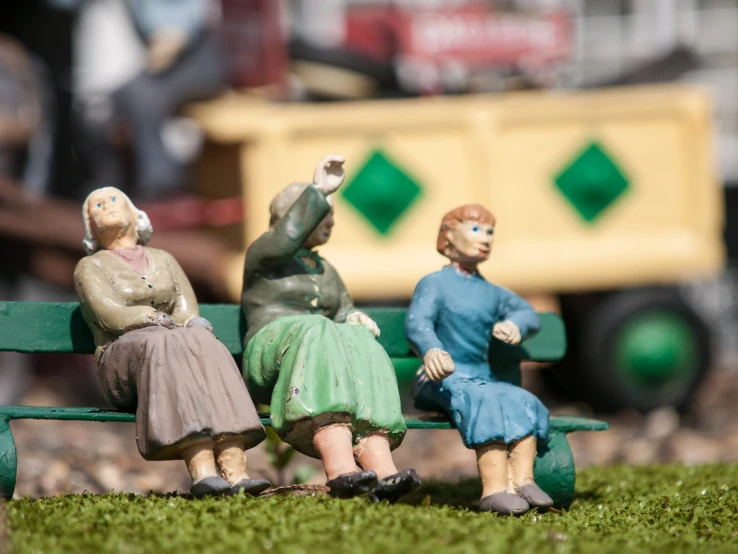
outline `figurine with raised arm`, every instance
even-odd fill
[[[152,231],[148,216],[134,206],[128,197],[115,187],[94,190],[85,200],[82,211],[85,229],[84,246],[89,255],[80,260],[75,270],[74,278],[83,316],[93,335],[100,380],[105,396],[116,409],[136,412],[136,435],[139,452],[147,460],[184,459],[193,482],[191,492],[193,496],[232,494],[241,490],[248,494],[257,494],[270,486],[269,481],[251,479],[247,472],[246,451],[265,439],[265,431],[231,354],[213,333],[211,324],[199,315],[198,304],[190,283],[177,261],[167,252],[146,246]]]
[[[376,339],[380,330],[368,315],[356,309],[344,284],[335,269],[313,249],[328,242],[333,225],[332,195],[344,181],[343,157],[330,154],[317,165],[312,183],[292,183],[275,197],[270,206],[270,229],[252,243],[246,252],[242,304],[247,322],[243,368],[245,379],[254,398],[270,407],[272,426],[282,439],[303,454],[321,459],[328,479],[327,484],[333,497],[351,497],[368,492],[374,499],[393,501],[419,486],[420,480],[414,469],[397,471],[390,452],[399,445],[406,432],[394,370],[388,355]]]
[[[533,507],[550,507],[553,500],[534,482],[533,467],[539,441],[547,441],[549,430],[549,412],[537,397],[520,387],[499,381],[489,363],[488,353],[492,337],[509,344],[517,344],[525,337],[539,329],[540,323],[536,312],[525,300],[503,287],[490,283],[480,275],[477,266],[488,259],[492,247],[496,220],[482,205],[472,204],[453,209],[444,216],[437,240],[437,250],[452,262],[442,269],[423,278],[416,287],[406,319],[406,335],[411,345],[424,362],[416,377],[414,394],[416,406],[444,411],[454,422],[462,436],[465,446],[476,451],[483,488],[480,510],[508,514],[521,514]]]

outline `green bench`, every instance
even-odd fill
[[[77,303],[0,302],[0,351],[14,351],[30,353],[92,353],[94,349],[92,337],[83,319]],[[556,508],[568,507],[573,499],[575,480],[574,460],[566,437],[568,432],[606,430],[608,423],[581,417],[551,416],[551,441],[538,455],[535,466],[536,481],[555,501]],[[16,448],[9,421],[17,419],[45,419],[108,422],[133,422],[136,415],[112,410],[89,408],[61,408],[0,405],[0,496],[11,499],[15,488],[17,467]],[[563,321],[555,314],[543,313],[541,332],[516,347],[493,340],[489,356],[504,373],[504,380],[520,385],[520,362],[526,360],[546,362],[559,360],[565,354],[566,342]],[[404,330],[405,308],[365,308],[366,312],[376,321],[382,332],[379,340],[392,359],[399,380],[407,381],[420,365],[405,339]],[[242,339],[245,327],[239,305],[201,305],[201,315],[211,322],[218,337],[238,360],[243,352]],[[443,415],[418,417],[406,417],[409,429],[450,429],[452,424]],[[269,414],[262,414],[262,423],[269,424]]]

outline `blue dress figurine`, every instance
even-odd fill
[[[495,217],[481,205],[465,205],[444,215],[438,239],[437,250],[451,260],[451,264],[423,278],[416,287],[405,324],[407,340],[424,362],[415,380],[415,402],[417,406],[444,411],[455,423],[467,447],[476,450],[483,491],[480,510],[508,514],[521,514],[533,507],[549,507],[554,502],[533,481],[533,467],[538,441],[547,441],[549,436],[549,412],[537,397],[520,387],[498,380],[488,358],[491,336],[513,345],[540,328],[539,318],[530,304],[509,290],[486,281],[478,272],[477,265],[488,259],[494,236]]]

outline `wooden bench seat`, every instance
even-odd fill
[[[83,319],[77,303],[0,302],[0,351],[14,351],[30,353],[91,353],[95,350],[92,337]],[[568,432],[605,430],[609,425],[605,422],[582,417],[551,416],[551,441],[538,455],[535,467],[536,481],[553,497],[557,507],[567,507],[573,498],[575,479],[574,463],[566,436]],[[15,487],[17,467],[17,455],[9,421],[19,419],[45,419],[108,422],[134,422],[136,415],[113,410],[90,408],[67,408],[0,405],[0,496],[11,498]],[[542,329],[537,335],[514,347],[493,341],[489,356],[504,373],[500,378],[520,385],[520,362],[524,360],[543,361],[556,361],[565,354],[566,344],[563,322],[556,314],[543,313],[541,317]],[[404,334],[405,308],[365,308],[366,312],[376,321],[381,331],[379,341],[390,355],[400,380],[408,380],[421,364],[411,351]],[[243,351],[242,338],[246,332],[239,305],[221,304],[201,305],[201,315],[211,321],[216,335],[239,362]],[[452,426],[449,420],[440,414],[419,417],[405,416],[409,429],[448,429]],[[269,425],[269,414],[261,414],[262,422]]]

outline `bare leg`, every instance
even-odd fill
[[[477,461],[483,488],[480,510],[505,514],[522,514],[529,510],[529,504],[521,497],[507,491],[509,470],[507,445],[502,443],[491,443],[477,448]]]
[[[354,450],[354,456],[361,468],[367,470],[373,470],[380,479],[396,474],[398,471],[393,461],[389,442],[387,438],[380,434],[373,434],[359,440]]]
[[[250,479],[247,470],[247,457],[244,448],[244,441],[239,439],[221,441],[216,443],[214,449],[217,465],[220,471],[221,476],[231,485],[235,485],[246,479]]]
[[[528,436],[511,445],[509,460],[509,485],[512,491],[528,502],[531,507],[549,507],[553,505],[553,499],[535,484],[533,471],[537,447],[536,437]]]
[[[509,462],[509,480],[510,492],[513,492],[523,486],[534,483],[534,475],[533,470],[537,447],[535,438],[532,436],[528,436],[510,445]]]
[[[506,491],[508,483],[508,456],[506,444],[501,443],[492,443],[481,446],[476,450],[478,467],[483,487],[482,498],[489,496],[495,493]]]
[[[340,475],[355,473],[360,471],[354,459],[352,444],[352,432],[349,426],[345,424],[335,424],[319,428],[313,436],[313,444],[322,461],[328,480],[334,479]]]
[[[197,483],[208,477],[220,477],[216,465],[213,450],[213,444],[210,440],[198,443],[183,450],[182,454],[193,483]]]

